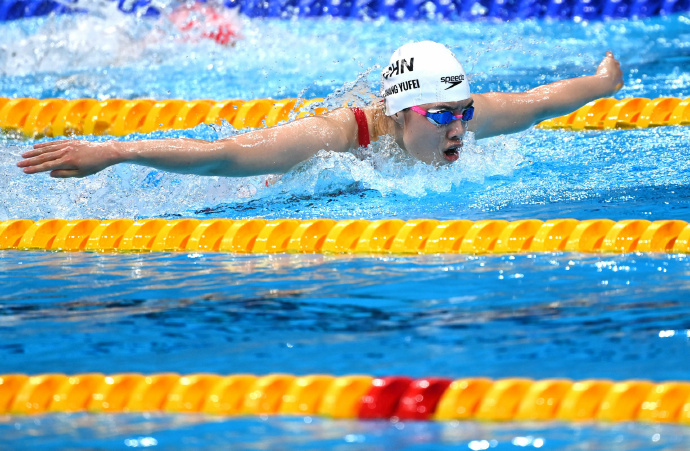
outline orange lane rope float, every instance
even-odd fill
[[[645,98],[628,98],[620,100],[609,98],[603,98],[589,103],[572,113],[542,122],[537,127],[545,129],[562,129],[575,131],[588,130],[645,128],[670,125],[690,125],[690,99],[666,98],[649,99]]]
[[[99,373],[73,375],[57,374],[34,375],[14,374],[0,375],[0,414],[36,414],[56,412],[89,412],[98,413],[158,411],[172,413],[199,412],[222,415],[316,415],[331,418],[416,420],[545,421],[636,421],[690,424],[690,382],[669,382],[655,383],[644,380],[613,381],[596,379],[577,381],[566,379],[535,380],[522,378],[491,379],[483,378],[467,378],[454,380],[443,378],[375,377],[364,375],[347,376],[271,374],[263,376],[248,374],[225,375],[207,374],[180,375],[173,373],[145,375],[133,373],[106,375]]]
[[[33,138],[73,135],[106,135],[122,136],[134,133],[147,133],[163,130],[192,128],[202,123],[221,124],[225,121],[236,128],[271,126],[288,119],[292,111],[297,117],[323,113],[327,109],[316,107],[311,112],[311,105],[324,99],[291,99],[277,100],[269,99],[216,101],[212,100],[160,100],[143,99],[135,100],[113,99],[102,101],[94,99],[52,99],[18,98],[14,99],[0,98],[0,129],[7,133],[18,133]]]
[[[236,128],[272,126],[289,119],[291,111],[300,117],[309,114],[320,114],[328,110],[317,106],[312,112],[309,106],[322,100],[283,99],[227,100],[160,100],[142,99],[136,100],[112,99],[101,101],[94,99],[67,99],[0,98],[0,129],[6,133],[18,133],[32,138],[74,135],[104,135],[122,136],[134,133],[146,133],[163,130],[192,128],[202,123],[219,124],[224,120]],[[537,127],[542,129],[591,130],[644,128],[669,125],[690,125],[690,99],[668,98],[647,99],[643,98],[629,98],[621,100],[604,98],[589,103],[571,114],[542,122]]]
[[[422,254],[454,253],[473,254],[530,252],[663,252],[690,253],[690,224],[681,220],[661,220],[653,222],[641,219],[614,221],[607,219],[576,220],[572,219],[537,220],[529,219],[513,221],[499,220],[446,220],[422,219],[406,221],[398,219],[379,220],[285,219],[272,220],[258,219],[180,219],[170,220],[157,218],[140,220],[124,219],[99,220],[95,219],[67,220],[63,219],[19,220],[0,221],[0,249],[66,251],[123,252],[160,252],[305,253]]]

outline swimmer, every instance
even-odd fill
[[[237,40],[241,39],[240,28],[241,30],[240,20],[236,10],[225,8],[217,8],[205,3],[195,2],[193,3],[183,3],[174,9],[168,18],[184,35],[187,40],[197,40],[198,37],[202,38],[211,39],[222,45],[234,46]]]
[[[384,135],[390,135],[403,151],[420,161],[437,166],[451,164],[458,159],[466,132],[470,131],[479,139],[522,131],[544,120],[570,113],[590,101],[612,95],[622,87],[623,81],[619,63],[609,51],[593,75],[563,80],[538,87],[522,93],[471,93],[466,75],[460,63],[446,46],[430,41],[405,44],[395,51],[381,75],[383,101],[363,108],[339,108],[321,115],[307,117],[274,127],[257,130],[212,142],[192,139],[158,139],[154,140],[90,142],[75,140],[64,140],[35,144],[33,149],[24,153],[18,165],[27,174],[49,172],[53,178],[86,177],[118,163],[131,163],[179,173],[236,177],[284,173],[322,150],[337,152],[348,152],[376,141]]]

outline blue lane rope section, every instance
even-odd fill
[[[613,18],[642,18],[660,15],[669,15],[690,10],[690,0],[449,0],[266,0],[228,0],[223,3],[227,8],[238,8],[241,13],[249,17],[272,17],[276,18],[307,17],[337,17],[357,19],[375,19],[385,17],[392,20],[421,20],[430,18],[468,21],[486,18],[505,20],[536,18],[595,20]],[[81,12],[76,8],[69,5],[75,0],[0,0],[0,21],[49,15]],[[148,17],[157,17],[161,12],[148,0],[109,0],[117,3],[121,11]]]
[[[0,0],[0,21],[7,21],[25,18],[45,16],[51,14],[67,14],[85,12],[84,10],[77,8],[75,0]],[[156,17],[161,14],[155,7],[150,5],[150,0],[138,0],[134,1],[122,0],[117,0],[119,10],[125,13],[136,13],[143,16],[152,17]]]

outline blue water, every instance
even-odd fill
[[[497,256],[435,256],[395,258],[300,256],[293,255],[249,256],[182,254],[127,255],[65,254],[0,252],[2,327],[0,331],[1,372],[140,372],[221,373],[363,374],[458,377],[604,378],[616,380],[644,378],[656,381],[688,379],[690,260],[684,255],[595,256],[568,254]],[[132,440],[154,440],[163,448],[235,446],[253,448],[435,449],[439,447],[480,446],[483,440],[501,449],[520,448],[526,437],[543,442],[543,449],[636,449],[683,449],[690,443],[687,428],[669,425],[408,423],[330,421],[317,418],[276,418],[232,419],[193,415],[59,415],[5,418],[0,424],[3,440],[10,448],[31,437],[31,444],[48,449],[69,444],[117,449]]]
[[[158,371],[266,374],[271,372],[347,374],[352,373],[458,377],[467,376],[547,378],[551,377],[624,379],[635,376],[657,380],[686,379],[690,306],[684,302],[690,292],[690,259],[683,255],[630,255],[613,257],[561,254],[498,256],[442,256],[375,258],[362,256],[340,257],[316,255],[237,256],[191,254],[117,255],[25,253],[4,252],[2,262],[3,333],[0,347],[6,359],[0,366],[3,371],[47,372]]]
[[[690,262],[686,256],[669,254],[588,255],[559,253],[506,256],[380,256],[152,254],[111,255],[0,251],[0,373],[99,372],[320,373],[460,377],[470,376],[690,380],[689,337]],[[0,24],[0,96],[166,98],[329,97],[325,104],[366,103],[378,90],[377,68],[394,48],[411,39],[438,39],[452,46],[472,75],[474,91],[520,91],[558,78],[592,74],[606,50],[612,49],[623,63],[626,85],[617,97],[690,97],[690,18],[686,15],[639,20],[571,23],[543,21],[462,23],[317,20],[281,21],[240,19],[245,37],[232,48],[180,35],[162,20],[153,22],[109,14],[24,20]],[[318,154],[266,189],[263,176],[244,179],[199,178],[122,165],[81,180],[52,180],[44,175],[25,177],[13,165],[33,141],[0,134],[0,218],[224,217],[506,219],[538,218],[689,219],[690,189],[690,128],[662,127],[654,129],[579,133],[537,130],[469,144],[457,164],[440,170],[408,161],[389,143],[379,143],[368,156]],[[690,441],[687,428],[669,425],[413,423],[331,421],[317,418],[222,418],[192,415],[58,415],[0,418],[0,448],[109,448],[412,449],[685,449]],[[237,133],[233,128],[201,126],[194,129],[123,138],[182,137],[213,139]]]

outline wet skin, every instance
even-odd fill
[[[463,138],[468,128],[469,123],[461,120],[455,120],[446,125],[435,125],[419,113],[407,109],[395,114],[393,119],[399,124],[403,124],[401,136],[397,143],[413,157],[427,164],[440,165],[450,164],[458,159],[463,145]],[[419,105],[423,110],[435,112],[439,110],[448,110],[457,115],[461,114],[463,110],[472,104],[472,99],[468,99],[456,102],[431,103]]]

